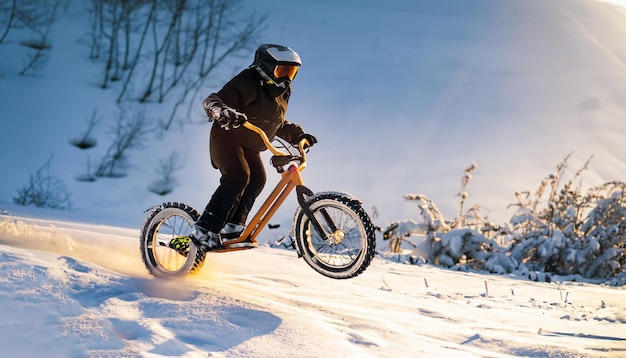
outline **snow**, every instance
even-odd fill
[[[368,356],[556,356],[626,356],[626,290],[594,283],[539,274],[494,275],[451,271],[432,265],[406,265],[380,255],[364,273],[354,279],[335,281],[315,273],[292,251],[261,247],[249,251],[210,255],[200,274],[171,283],[148,277],[138,253],[138,229],[146,209],[163,201],[180,200],[202,209],[219,177],[206,158],[208,126],[198,104],[189,123],[152,140],[144,150],[133,153],[128,177],[87,183],[74,180],[102,155],[108,141],[106,125],[95,129],[99,145],[87,155],[67,143],[86,129],[86,120],[95,110],[108,120],[119,111],[114,105],[115,93],[97,88],[101,67],[87,60],[88,49],[79,41],[86,25],[75,1],[66,16],[52,28],[52,56],[39,74],[19,77],[24,51],[16,42],[0,45],[0,166],[3,170],[0,205],[0,350],[7,356],[93,357]],[[570,151],[574,171],[594,155],[583,177],[587,187],[622,179],[626,170],[626,70],[626,11],[622,1],[561,0],[385,1],[245,1],[246,8],[270,13],[261,41],[287,44],[299,52],[304,64],[295,83],[288,116],[321,140],[310,152],[304,179],[313,191],[333,190],[350,192],[381,215],[373,220],[378,225],[417,217],[416,206],[403,202],[401,196],[418,192],[433,200],[446,217],[456,214],[462,170],[470,163],[478,163],[467,190],[468,207],[478,203],[496,223],[509,219],[515,191],[532,190]],[[50,172],[67,186],[73,205],[70,211],[26,208],[11,203],[16,191],[52,156]],[[175,192],[161,198],[147,191],[159,160],[170,154],[174,146],[185,161]],[[265,230],[260,239],[270,241],[285,234],[296,206],[295,198],[278,211],[274,221],[282,225],[278,231]],[[229,76],[251,62],[247,56],[222,67],[202,96],[216,90]],[[153,106],[147,109],[157,120],[162,107]],[[277,177],[268,169],[268,189]]]
[[[210,254],[204,267],[198,275],[177,281],[153,280],[143,270],[137,247],[137,230],[10,215],[0,222],[1,243],[0,250],[0,312],[2,316],[0,346],[6,356],[77,356],[214,357],[247,356],[251,357],[392,356],[450,356],[461,357],[552,356],[556,357],[623,356],[626,352],[626,336],[623,328],[626,323],[626,291],[621,288],[567,281],[549,283],[532,281],[522,277],[455,272],[427,265],[402,265],[377,257],[365,273],[351,280],[332,280],[315,273],[292,251],[266,247],[226,254]]]

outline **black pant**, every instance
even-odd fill
[[[214,165],[221,173],[220,184],[211,198],[198,222],[199,226],[213,232],[219,232],[227,222],[244,225],[255,200],[261,192],[266,182],[266,174],[260,153],[243,147],[237,143],[228,135],[211,137],[210,147],[211,159]]]

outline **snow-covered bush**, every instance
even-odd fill
[[[52,176],[50,172],[51,156],[45,164],[36,171],[35,175],[31,174],[29,181],[25,186],[17,190],[17,196],[13,197],[13,202],[19,205],[40,207],[58,209],[71,209],[70,195],[62,181]]]
[[[626,184],[621,182],[612,182],[593,189],[590,193],[597,201],[595,206],[587,216],[587,219],[581,229],[585,236],[578,241],[581,249],[577,259],[584,277],[612,277],[626,270],[626,257],[625,253],[626,247]]]
[[[624,249],[626,245],[625,199],[623,183],[609,183],[582,193],[581,184],[574,185],[573,181],[587,168],[589,161],[574,174],[573,178],[561,186],[558,181],[564,176],[569,156],[557,166],[558,172],[543,180],[533,199],[529,199],[529,194],[517,193],[519,209],[510,221],[513,228],[510,238],[511,248],[511,257],[530,270],[548,272],[563,275],[580,275],[587,278],[606,278],[615,276],[624,269]],[[545,204],[541,206],[543,193],[549,187],[550,191]]]
[[[515,269],[515,264],[506,253],[504,248],[500,247],[494,239],[489,239],[475,230],[467,228],[459,228],[447,232],[438,237],[434,240],[432,253],[433,261],[436,264],[448,267],[465,267],[481,271],[486,271],[499,274],[509,272]]]
[[[461,208],[458,216],[453,221],[447,221],[431,200],[420,194],[408,194],[404,199],[418,203],[418,212],[421,222],[414,222],[413,227],[422,231],[431,249],[427,262],[458,269],[469,269],[499,273],[519,271],[532,273],[539,272],[551,274],[580,276],[595,279],[609,279],[612,284],[626,284],[626,184],[619,182],[610,182],[584,193],[581,184],[575,182],[587,168],[589,161],[566,182],[561,182],[566,173],[568,157],[557,166],[557,173],[547,176],[533,195],[528,192],[516,192],[518,209],[507,224],[500,226],[493,224],[480,214],[480,208],[476,206],[464,212],[464,204],[468,195],[465,189],[471,177],[468,172],[476,168],[474,164],[466,170],[462,181]],[[388,228],[390,238],[401,234],[398,225]],[[407,242],[412,236],[406,236],[402,242]]]
[[[502,228],[487,220],[487,218],[480,214],[480,207],[475,206],[466,211],[464,209],[465,202],[468,196],[466,188],[471,178],[471,171],[475,170],[477,165],[473,164],[465,169],[462,180],[460,208],[458,216],[452,221],[447,221],[433,202],[423,195],[413,194],[405,196],[405,200],[417,202],[418,210],[422,222],[415,225],[422,229],[427,241],[431,247],[431,251],[428,257],[428,261],[438,265],[461,268],[465,267],[477,270],[484,270],[496,273],[511,272],[515,267],[515,262],[508,257],[505,249],[501,247],[495,239],[486,237],[485,235],[502,232]]]

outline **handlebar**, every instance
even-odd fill
[[[255,132],[260,136],[268,150],[273,153],[277,157],[292,157],[293,159],[297,159],[301,162],[299,166],[302,170],[306,165],[305,147],[311,146],[307,139],[302,139],[298,144],[298,149],[300,156],[294,158],[292,154],[281,151],[272,144],[267,135],[261,128],[247,121],[243,123],[244,127]]]

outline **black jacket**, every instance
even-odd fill
[[[297,140],[304,132],[300,126],[286,120],[285,116],[291,91],[291,85],[276,96],[270,92],[276,88],[264,86],[273,86],[264,83],[256,68],[247,68],[227,82],[217,94],[220,100],[226,105],[245,114],[251,123],[263,129],[271,141],[276,135],[292,144],[297,144]],[[260,137],[255,133],[244,127],[240,127],[235,129],[225,130],[215,123],[211,131],[211,137],[220,136],[230,136],[242,146],[255,151],[262,151],[266,148]],[[204,102],[205,110],[207,110],[207,104],[211,99],[215,100],[215,94],[211,94]]]

